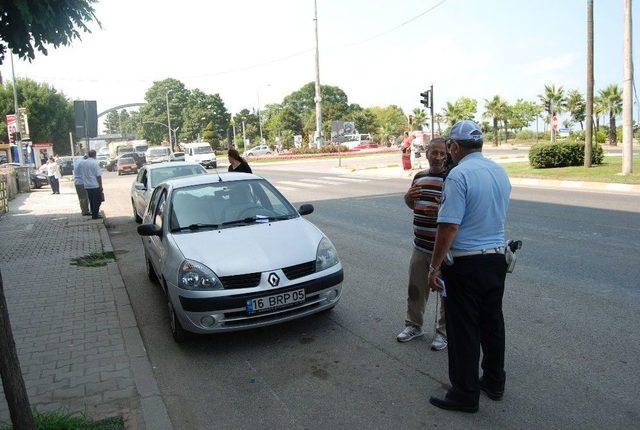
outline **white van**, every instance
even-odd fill
[[[165,146],[150,146],[145,152],[146,162],[149,164],[164,162],[169,162],[170,160],[171,151],[169,147]]]
[[[185,157],[185,161],[198,163],[207,168],[217,168],[217,161],[216,156],[209,143],[205,142],[198,142],[180,145],[184,148]]]

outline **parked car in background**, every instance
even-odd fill
[[[182,145],[185,151],[185,161],[198,163],[207,168],[217,168],[217,160],[215,152],[212,149],[209,143],[205,142],[196,142]]]
[[[96,159],[100,168],[105,168],[108,161],[108,159],[107,155],[103,154],[98,154],[97,156],[96,154]]]
[[[357,150],[368,149],[372,149],[377,148],[380,146],[378,144],[372,141],[370,142],[363,142],[354,147],[353,148],[353,149]]]
[[[160,284],[166,296],[172,335],[177,342],[182,341],[188,332],[201,333],[230,332],[281,323],[333,308],[341,298],[343,270],[335,248],[329,239],[314,225],[300,216],[313,213],[313,205],[303,205],[297,211],[270,182],[256,175],[241,173],[220,173],[220,175],[201,175],[167,181],[157,186],[152,195],[138,232],[142,237],[147,272],[150,279]]]
[[[73,173],[73,157],[67,156],[63,156],[65,157],[59,157],[57,161],[57,162],[59,166],[61,175],[63,176],[68,175],[72,175]]]
[[[31,188],[35,189],[39,189],[44,186],[49,185],[48,179],[46,174],[34,169],[29,169],[30,176]]]
[[[150,164],[170,161],[171,149],[167,146],[151,146],[145,151],[146,162]]]
[[[183,152],[173,152],[170,157],[170,161],[185,161],[185,153]]]
[[[118,159],[123,158],[121,157],[133,158],[137,165],[138,169],[143,166],[145,162],[144,158],[133,152],[125,153],[120,155],[114,159],[109,159],[105,166],[106,170],[110,172],[117,170],[117,163]]]
[[[206,169],[198,163],[174,162],[142,166],[136,179],[131,188],[131,200],[134,217],[137,222],[141,222],[145,211],[148,205],[149,199],[154,188],[160,183],[170,179],[207,173]]]
[[[273,152],[272,151],[268,145],[260,145],[249,149],[243,153],[243,156],[246,157],[256,156],[263,155],[269,155]]]
[[[118,175],[126,174],[130,173],[134,173],[134,174],[138,172],[138,168],[135,161],[132,157],[119,157],[117,163],[117,171]]]

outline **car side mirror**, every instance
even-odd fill
[[[136,182],[134,185],[135,189],[142,191],[146,190],[146,188],[144,184],[140,182]]]
[[[298,211],[300,215],[308,215],[314,212],[314,206],[311,204],[305,204],[301,205]]]
[[[137,231],[139,235],[144,236],[162,236],[162,228],[154,224],[144,224],[137,227]]]

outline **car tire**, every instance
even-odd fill
[[[142,219],[137,213],[134,202],[133,203],[133,199],[131,202],[132,204],[132,208],[134,216],[135,221],[139,224],[142,223]]]
[[[145,263],[147,276],[150,281],[154,284],[158,284],[159,280],[148,257],[145,251]]]
[[[188,333],[183,329],[175,313],[171,300],[167,296],[167,305],[169,313],[169,321],[170,325],[171,333],[176,343],[181,343],[185,341],[187,337]]]

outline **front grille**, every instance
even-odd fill
[[[287,267],[282,269],[285,274],[289,280],[291,280],[299,278],[315,273],[316,269],[316,262],[314,261],[304,263]]]
[[[261,276],[261,272],[253,273],[232,276],[222,277],[219,278],[223,285],[224,289],[235,289],[250,288],[258,286],[260,282]]]

